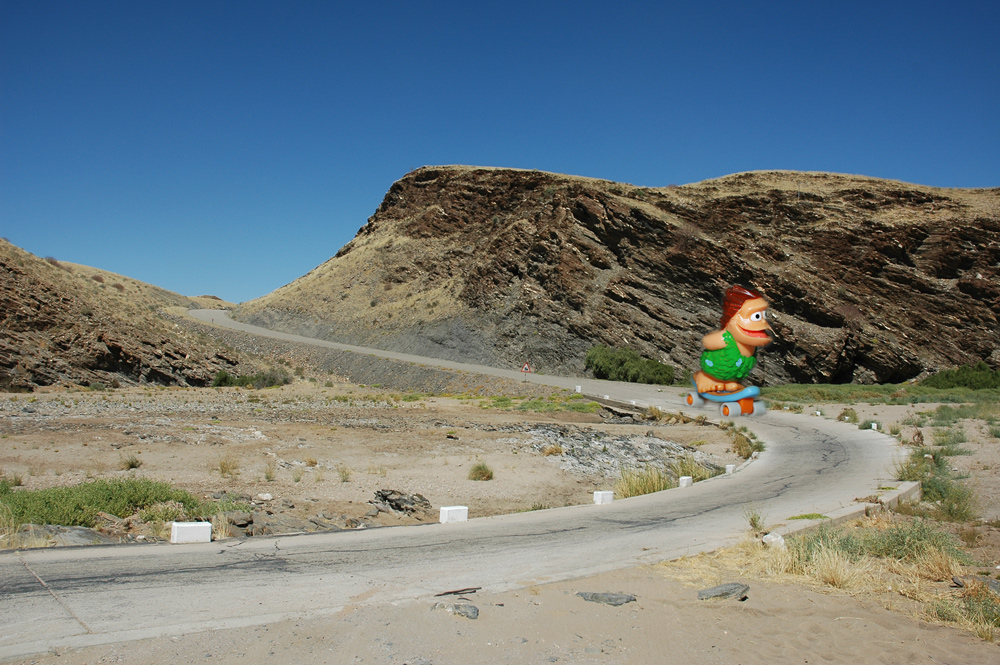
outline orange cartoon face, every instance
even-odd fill
[[[766,313],[768,302],[762,298],[755,298],[746,301],[732,317],[726,325],[726,329],[736,341],[746,346],[761,347],[769,344],[772,340],[768,333],[770,326],[767,320]]]

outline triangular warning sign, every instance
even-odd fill
[[[521,370],[522,372],[529,373],[531,372],[531,369],[528,363],[525,363]]]

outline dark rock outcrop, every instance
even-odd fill
[[[92,385],[98,383],[111,387],[124,383],[151,383],[163,385],[200,386],[208,385],[220,369],[232,371],[240,364],[237,356],[216,344],[198,340],[174,330],[169,323],[152,312],[129,299],[142,297],[139,284],[130,280],[128,288],[118,281],[116,289],[77,273],[73,267],[54,260],[43,260],[0,240],[0,391],[32,390],[37,386],[60,384]],[[162,299],[168,293],[145,284],[147,293],[155,291],[156,302],[172,305],[187,303],[183,297],[171,293],[172,299]]]

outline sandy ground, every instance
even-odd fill
[[[296,506],[293,512],[304,517],[317,513],[365,519],[373,526],[415,520],[384,514],[368,518],[373,490],[386,487],[424,494],[434,506],[466,502],[476,515],[591,501],[591,491],[610,487],[610,478],[573,469],[566,455],[544,455],[532,432],[537,426],[560,428],[570,438],[588,430],[605,436],[654,434],[716,455],[721,464],[731,459],[726,434],[713,426],[611,423],[597,415],[564,412],[543,414],[480,408],[480,402],[440,397],[392,400],[364,388],[340,384],[327,388],[305,382],[276,390],[139,390],[110,393],[60,392],[0,397],[0,464],[8,475],[18,473],[27,488],[76,483],[86,478],[136,474],[169,480],[202,496],[223,491],[252,495],[267,492]],[[706,568],[704,561],[679,561],[500,593],[484,591],[439,600],[474,604],[480,612],[475,620],[432,609],[434,599],[421,598],[394,605],[368,605],[363,597],[334,614],[266,625],[62,651],[16,662],[47,664],[253,662],[417,664],[484,663],[984,663],[1000,661],[1000,648],[958,628],[930,624],[922,618],[921,605],[896,595],[887,599],[795,584],[745,579],[731,570]],[[1000,516],[998,440],[992,439],[979,422],[963,422],[972,455],[953,458],[980,493],[984,517]],[[884,429],[934,405],[899,407],[853,405],[860,419],[874,418]],[[987,573],[1000,564],[1000,534],[985,525],[973,554]],[[697,590],[732,580],[751,585],[748,600],[698,601]],[[586,591],[629,593],[637,599],[618,608],[586,601],[575,594]],[[496,471],[492,482],[467,480],[470,465],[483,460]],[[219,474],[219,459],[234,458],[239,471],[230,478]],[[120,459],[133,454],[144,462],[137,470],[119,470]],[[820,417],[837,417],[842,406],[819,405]],[[912,426],[901,426],[903,439],[913,437]],[[264,479],[270,462],[275,479]]]
[[[473,517],[593,502],[593,490],[612,489],[621,462],[634,463],[657,457],[645,448],[648,442],[671,441],[722,466],[743,461],[727,450],[731,440],[717,426],[609,419],[603,414],[560,411],[549,413],[493,408],[493,401],[385,393],[348,384],[329,386],[299,380],[294,385],[259,391],[240,389],[133,389],[105,393],[57,391],[0,397],[0,468],[9,478],[16,476],[26,489],[75,484],[89,479],[139,476],[168,481],[203,498],[225,493],[254,499],[264,493],[272,495],[266,506],[303,519],[321,515],[339,528],[359,525],[391,525],[438,519],[438,506],[467,504]],[[370,516],[375,491],[383,488],[423,495],[433,509],[413,516],[387,513]],[[470,467],[483,462],[495,473],[491,481],[468,480]],[[579,461],[584,448],[603,460]],[[141,463],[136,469],[122,470],[130,457]]]

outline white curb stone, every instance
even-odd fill
[[[212,526],[210,522],[171,522],[171,543],[188,543],[211,542]]]
[[[681,476],[679,479],[679,487],[683,488],[692,486],[693,482],[693,477],[689,476]]]
[[[608,504],[612,503],[613,499],[614,491],[594,491],[594,504]]]
[[[440,508],[440,522],[442,523],[463,522],[468,521],[468,506],[448,506]]]
[[[727,464],[726,467],[726,475],[731,475],[734,473],[736,466],[735,464]]]

